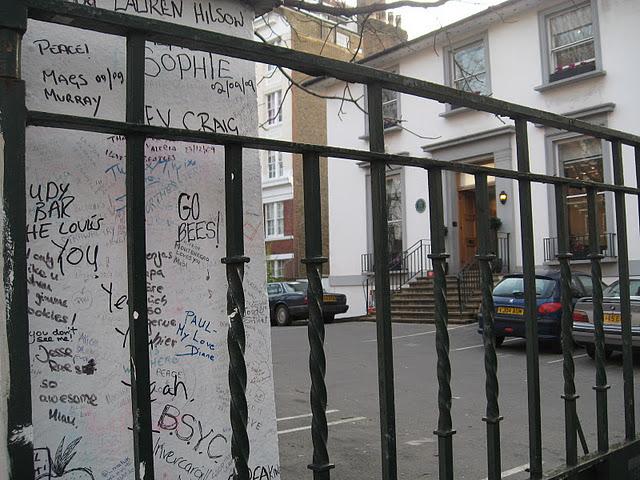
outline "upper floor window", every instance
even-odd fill
[[[350,48],[350,44],[351,44],[349,36],[345,34],[340,32],[336,32],[336,44],[341,47],[346,48]]]
[[[267,238],[274,237],[284,236],[284,206],[283,202],[275,202],[271,203],[265,204],[264,208],[265,216],[265,234]]]
[[[284,174],[283,156],[282,152],[276,151],[269,151],[267,158],[267,178],[272,179],[281,178]]]
[[[487,67],[485,45],[484,41],[482,40],[453,50],[452,55],[452,65],[453,69],[452,84],[455,88],[468,92],[480,94],[485,94],[489,93],[487,78]]]
[[[486,35],[472,41],[454,46],[445,51],[445,80],[448,85],[462,91],[483,95],[489,95],[491,92],[488,47],[488,43]],[[449,105],[448,110],[458,109],[458,105]]]
[[[400,124],[401,120],[400,105],[400,94],[395,91],[383,89],[382,92],[382,103],[383,127],[385,130]],[[368,115],[365,115],[365,135],[369,135],[369,120]],[[397,68],[386,70],[392,73],[398,73]],[[368,105],[365,100],[365,107],[368,113]],[[364,91],[366,99],[367,93],[366,85]]]
[[[559,10],[555,9],[543,15],[541,19],[543,42],[543,74],[545,78],[545,83],[550,83],[590,72],[600,68],[597,21],[593,0]]]
[[[272,64],[268,64],[267,67],[267,75],[272,75],[275,71],[277,68],[277,66]],[[281,42],[280,38],[276,38],[276,39],[270,42],[268,42],[272,45],[277,46],[281,46]]]
[[[283,119],[282,104],[282,94],[281,90],[278,90],[267,94],[266,98],[267,110],[267,125],[276,125],[282,123]]]

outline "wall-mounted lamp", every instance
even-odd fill
[[[508,197],[507,193],[504,190],[499,193],[499,200],[502,205],[506,204]]]

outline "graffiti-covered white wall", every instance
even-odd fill
[[[133,447],[128,337],[125,166],[125,138],[115,135],[73,132],[60,129],[29,127],[26,134],[27,194],[27,247],[34,460],[37,479],[127,480],[133,478]],[[226,297],[227,282],[221,258],[225,256],[224,151],[223,147],[148,139],[145,152],[146,224],[147,246],[147,283],[155,479],[226,480],[231,476]],[[115,120],[125,120],[125,39],[31,20],[22,45],[22,75],[26,82],[28,109]],[[146,88],[145,108],[146,124],[232,134],[256,135],[257,121],[254,65],[249,62],[147,42],[145,57]],[[257,478],[280,479],[278,455],[267,301],[265,291],[264,247],[259,163],[256,152],[246,151],[243,165],[245,250],[251,260],[245,271],[249,436],[252,445],[250,466]],[[96,7],[252,38],[253,11],[239,1],[170,0],[161,2],[97,0]]]

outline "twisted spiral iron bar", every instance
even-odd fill
[[[248,411],[246,395],[247,375],[246,365],[244,356],[246,341],[243,319],[245,314],[245,299],[243,287],[244,265],[250,259],[241,256],[223,258],[225,264],[228,284],[227,297],[227,312],[229,320],[228,338],[229,365],[230,407],[230,417],[232,430],[231,451],[234,468],[233,480],[250,480],[250,471],[248,465],[250,447],[247,431]]]
[[[446,284],[445,263],[449,255],[444,253],[439,253],[428,255],[432,260],[435,275],[434,286],[437,365],[438,393],[438,407],[439,411],[438,428],[434,433],[439,437],[439,450],[440,478],[453,478],[453,466],[452,437],[455,433],[452,427],[451,408],[452,404],[451,381],[451,366],[449,356],[449,337],[447,329],[448,317],[448,311],[446,299]]]
[[[570,261],[573,254],[563,251],[556,256],[560,264],[561,300],[562,307],[561,322],[561,344],[563,355],[563,367],[564,393],[562,397],[565,402],[565,426],[567,461],[568,466],[577,464],[577,423],[576,400],[580,397],[576,394],[575,377],[575,363],[573,358],[574,346],[572,331],[571,276]],[[563,245],[562,249],[567,250]]]
[[[308,282],[308,301],[309,311],[308,336],[310,347],[309,363],[311,379],[310,399],[312,414],[313,463],[307,466],[314,472],[314,479],[323,480],[331,478],[329,472],[334,466],[330,462],[327,448],[328,430],[326,414],[327,398],[327,390],[325,381],[326,367],[326,359],[324,349],[325,328],[324,327],[322,298],[323,294],[320,269],[322,264],[328,260],[323,257],[316,257],[303,260],[306,265]]]
[[[497,373],[497,358],[495,342],[494,323],[494,313],[495,309],[494,305],[491,285],[493,285],[493,279],[491,266],[496,256],[492,253],[487,255],[477,255],[481,272],[483,298],[482,303],[483,325],[483,340],[485,352],[484,358],[486,377],[486,394],[487,404],[485,421],[497,423],[501,420],[498,403],[499,387]]]
[[[593,286],[592,299],[596,372],[596,384],[593,388],[596,392],[596,405],[598,416],[598,451],[605,452],[609,449],[608,431],[607,391],[610,387],[607,382],[607,375],[605,367],[605,337],[603,321],[603,291],[601,282],[602,276],[601,261],[604,255],[596,253],[592,253],[588,256],[591,262],[591,273]]]

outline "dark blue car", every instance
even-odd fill
[[[526,338],[523,275],[519,274],[512,274],[504,277],[496,286],[493,291],[493,299],[495,306],[495,331],[496,345],[500,346],[506,337]],[[562,309],[560,293],[560,274],[558,270],[536,274],[536,312],[539,340],[550,341],[559,349],[561,332],[561,313]],[[572,278],[573,306],[579,298],[592,296],[592,286],[591,277],[585,274],[573,273]],[[483,330],[483,318],[481,312],[478,316],[480,334]]]

